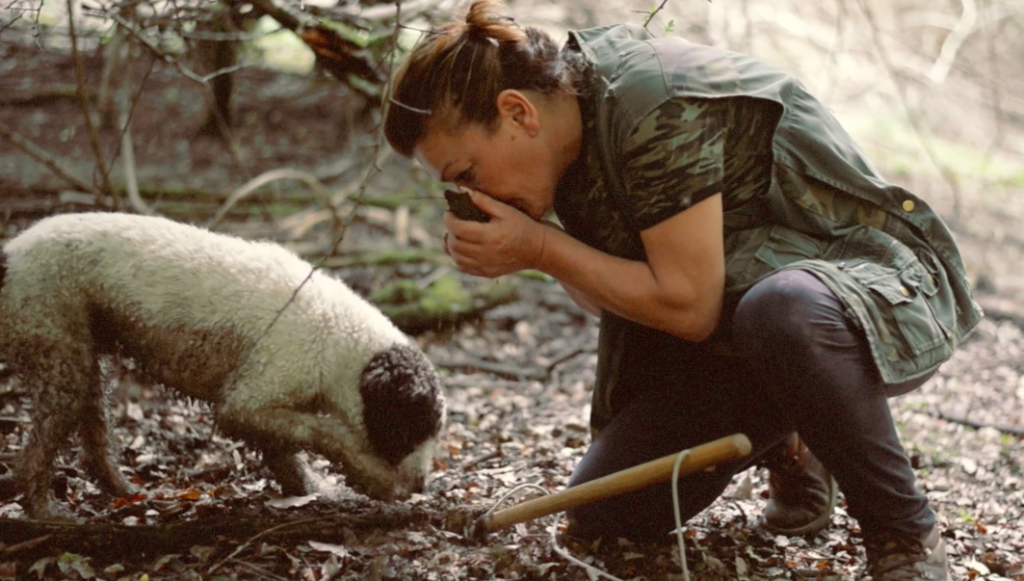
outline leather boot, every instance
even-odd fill
[[[795,431],[777,450],[773,450],[763,462],[769,470],[769,500],[764,511],[765,526],[772,532],[793,536],[803,535],[815,532],[827,525],[837,502],[838,487],[831,475],[803,443]]]
[[[939,526],[935,525],[930,532],[922,537],[893,533],[880,534],[864,539],[868,564],[868,576],[863,578],[875,581],[946,581],[949,577],[945,544]]]

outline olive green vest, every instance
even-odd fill
[[[604,182],[614,196],[626,196],[621,174],[623,145],[641,119],[672,97],[708,98],[753,97],[779,104],[779,116],[774,131],[774,162],[770,190],[761,204],[729,204],[729,192],[723,192],[725,212],[726,280],[726,314],[744,292],[764,276],[784,268],[800,268],[815,273],[846,305],[851,321],[863,328],[881,379],[888,384],[902,383],[935,371],[983,316],[972,297],[960,254],[950,232],[930,207],[918,197],[880,177],[833,115],[794,78],[751,57],[687,42],[678,38],[654,38],[638,25],[613,26],[570,32],[570,46],[577,45],[592,65],[598,153]],[[623,326],[636,325],[607,313],[602,316],[602,349],[629,348],[610,344]],[[595,421],[606,412],[608,393],[595,393]],[[614,374],[605,361],[605,375]]]

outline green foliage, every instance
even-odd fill
[[[459,280],[452,276],[443,276],[429,286],[421,289],[415,281],[402,280],[389,284],[372,295],[370,299],[373,303],[402,310],[411,306],[424,312],[434,314],[445,311],[452,312],[466,311],[471,306],[471,296]]]
[[[967,523],[972,523],[977,521],[977,517],[971,514],[964,509],[957,506],[953,511],[954,516],[962,522]]]
[[[441,277],[425,288],[421,288],[416,281],[402,280],[391,283],[371,295],[369,300],[405,332],[412,333],[454,325],[477,316],[490,308],[515,300],[517,293],[514,285],[507,280],[497,281],[469,289],[455,275],[449,274]]]

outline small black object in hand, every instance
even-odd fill
[[[444,194],[451,212],[461,220],[468,220],[480,222],[489,222],[491,216],[474,205],[469,194],[461,191],[451,190],[446,190]]]

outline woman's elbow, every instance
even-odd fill
[[[720,317],[720,312],[712,316],[706,316],[699,319],[693,323],[688,337],[682,337],[692,342],[702,342],[711,336],[717,329]]]
[[[689,316],[685,317],[683,328],[677,335],[686,340],[693,342],[700,342],[706,340],[717,330],[722,315],[722,299],[720,295],[710,298],[702,304],[691,309]]]

